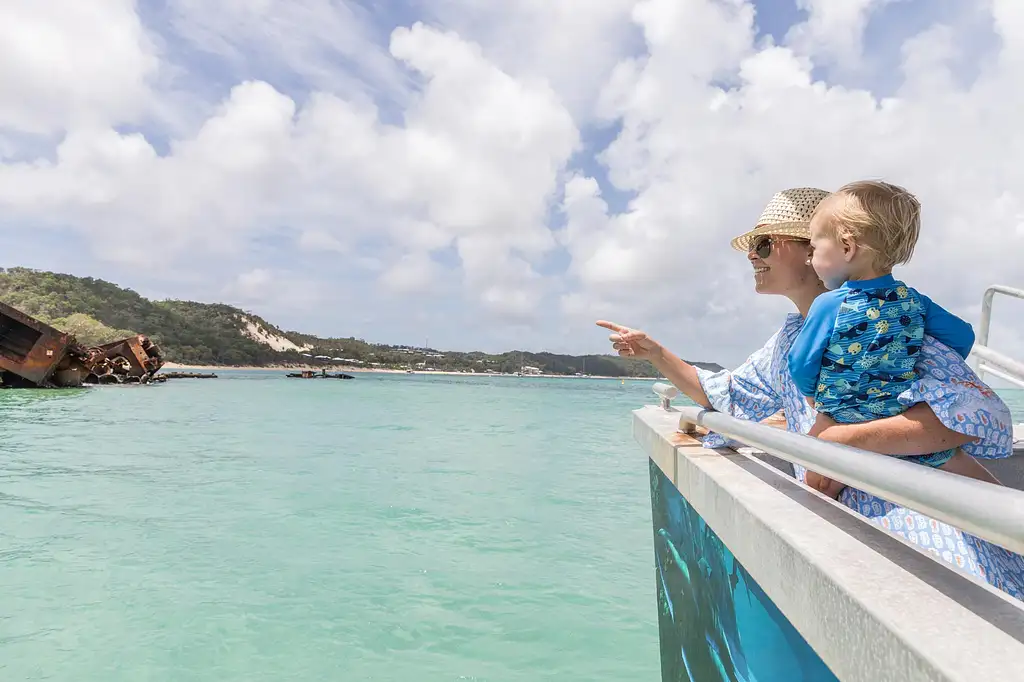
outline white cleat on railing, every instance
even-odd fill
[[[653,384],[652,391],[660,397],[661,407],[666,411],[670,409],[672,398],[676,397],[679,393],[678,389],[673,385],[660,382]]]

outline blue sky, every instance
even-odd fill
[[[935,230],[908,272],[921,276],[950,259],[972,202],[954,200],[949,189],[979,183],[1002,238],[1018,239],[1016,171],[982,153],[1020,135],[1008,115],[976,126],[999,86],[1020,20],[1005,0],[968,7],[954,0],[859,0],[838,6],[821,0],[742,2],[731,0],[612,0],[599,6],[568,0],[526,0],[489,6],[462,0],[390,3],[314,0],[279,3],[122,0],[41,7],[25,0],[0,22],[38,41],[0,41],[0,238],[3,263],[105,278],[150,296],[229,302],[257,312],[286,329],[396,343],[430,342],[439,348],[600,352],[607,346],[593,318],[613,318],[678,343],[690,358],[734,362],[750,351],[748,329],[767,337],[787,304],[754,297],[745,260],[727,249],[728,238],[748,227],[771,194],[787,184],[831,186],[862,175],[892,175],[915,188],[935,211]],[[950,308],[975,315],[984,275],[959,288],[935,280]],[[958,169],[937,177],[923,125],[943,136]],[[1020,344],[1020,329],[1006,328],[1005,343]],[[1012,278],[1010,265],[988,274]]]

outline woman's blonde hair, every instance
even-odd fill
[[[833,210],[828,223],[828,228],[836,238],[848,238],[859,246],[868,248],[875,252],[874,265],[877,269],[888,271],[898,264],[906,264],[911,258],[919,237],[921,205],[917,198],[905,188],[887,182],[866,180],[847,184],[832,194],[828,201],[821,202],[816,212],[827,203]]]

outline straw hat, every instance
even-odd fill
[[[766,234],[788,236],[806,239],[810,238],[809,223],[814,210],[821,201],[831,193],[815,188],[792,188],[776,193],[766,207],[754,229],[733,239],[731,244],[734,249],[745,252],[749,251],[752,241],[758,236]]]

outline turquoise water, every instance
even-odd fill
[[[274,680],[498,681],[573,680],[654,681],[660,676],[648,468],[642,452],[631,440],[629,410],[653,400],[649,382],[360,374],[355,381],[293,381],[274,373],[222,373],[222,379],[67,392],[0,391],[0,680],[256,682]],[[1024,392],[1006,393],[1021,416]]]
[[[214,381],[178,381],[159,386],[48,392],[0,391],[0,680],[139,681],[387,680],[412,681],[657,680],[660,674],[648,472],[643,453],[631,440],[629,409],[651,401],[650,382],[361,375],[354,381],[300,381],[264,374],[226,374]]]
[[[1015,424],[1024,423],[1024,390],[1020,389],[1000,389],[996,392],[1005,400],[1013,415],[1013,420]]]
[[[1012,413],[1014,423],[1019,424],[1024,423],[1024,390],[1020,389],[1000,389],[996,391],[1004,400],[1009,407]]]

